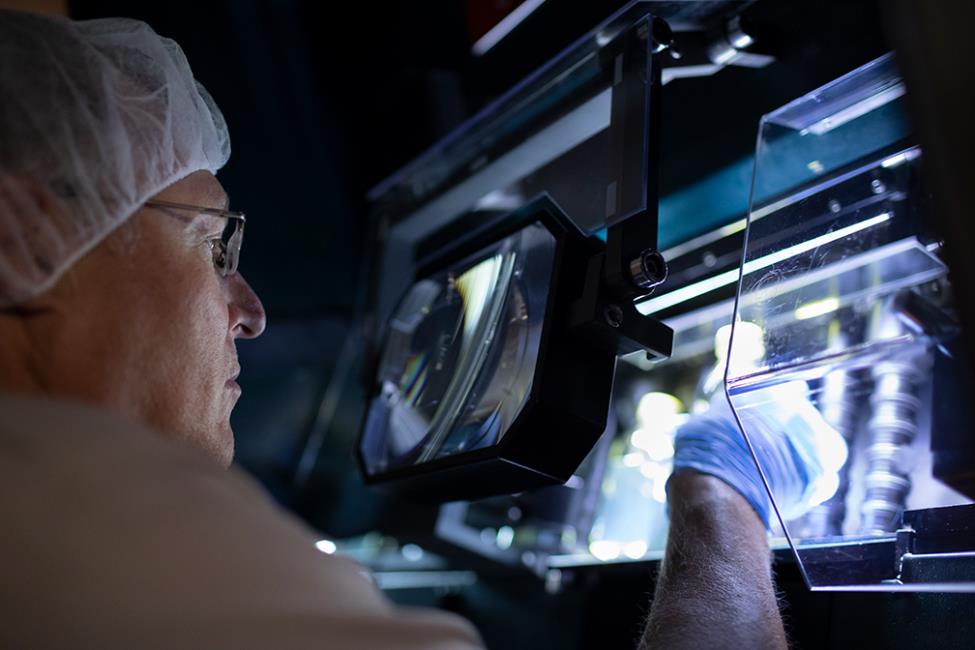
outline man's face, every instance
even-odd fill
[[[224,278],[214,267],[210,244],[226,226],[223,218],[190,212],[144,207],[73,267],[42,300],[49,323],[44,355],[59,372],[46,379],[46,392],[94,402],[141,421],[178,440],[202,449],[226,466],[233,460],[234,440],[228,417],[241,393],[235,379],[240,371],[234,339],[258,337],[266,325],[262,304],[239,273]],[[197,172],[161,191],[154,200],[225,209],[228,198],[216,178],[208,172]]]

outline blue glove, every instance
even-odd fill
[[[829,425],[808,398],[808,387],[804,381],[792,381],[734,398],[735,408],[759,461],[780,513],[786,520],[796,518],[834,494],[839,482],[838,471],[847,458],[847,446],[841,435]],[[770,504],[764,482],[723,393],[719,392],[712,400],[707,414],[694,417],[678,429],[675,436],[674,470],[688,468],[719,478],[740,493],[750,504],[768,528],[770,524]]]

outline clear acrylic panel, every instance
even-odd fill
[[[803,492],[771,494],[778,519],[772,534],[788,538],[810,588],[878,590],[975,590],[975,583],[964,572],[918,570],[920,559],[939,560],[911,552],[923,531],[918,525],[972,515],[968,509],[947,508],[971,503],[971,499],[953,488],[936,459],[939,447],[938,400],[951,380],[935,370],[950,360],[954,324],[946,269],[938,256],[938,242],[923,230],[923,193],[920,188],[921,151],[915,143],[905,109],[905,88],[890,54],[765,116],[760,123],[749,217],[732,337],[727,355],[725,383],[728,396],[767,485],[776,483],[769,435],[760,424],[773,407],[789,415],[783,419],[795,453],[817,459],[807,472],[808,486]]]

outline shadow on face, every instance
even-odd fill
[[[8,332],[15,349],[4,356],[3,387],[89,402],[148,425],[175,440],[200,449],[225,466],[233,459],[233,435],[228,418],[240,394],[235,339],[259,337],[267,321],[260,301],[239,273],[224,277],[215,269],[213,247],[225,224],[220,218],[185,210],[161,210],[144,206],[69,270],[52,289],[0,319],[0,331]],[[226,208],[227,196],[214,175],[201,170],[165,188],[154,199],[200,207]]]

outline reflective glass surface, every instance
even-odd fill
[[[915,534],[903,517],[906,511],[966,504],[972,501],[952,488],[948,476],[936,474],[934,458],[945,430],[933,424],[943,384],[934,373],[937,358],[943,355],[954,318],[946,268],[938,256],[939,243],[922,228],[921,151],[912,140],[904,104],[905,89],[890,55],[874,62],[764,117],[760,129],[745,250],[726,376],[727,393],[767,483],[774,484],[779,467],[773,464],[769,431],[760,430],[764,415],[777,408],[796,453],[803,455],[809,486],[802,494],[771,494],[779,520],[772,532],[790,541],[809,585],[815,589],[940,590],[975,589],[975,582],[945,577],[921,579],[911,573],[896,542]]]
[[[446,269],[415,283],[407,292],[389,323],[377,380],[382,390],[371,404],[362,448],[370,474],[494,445],[504,436],[522,409],[532,386],[554,262],[555,238],[537,222]]]

